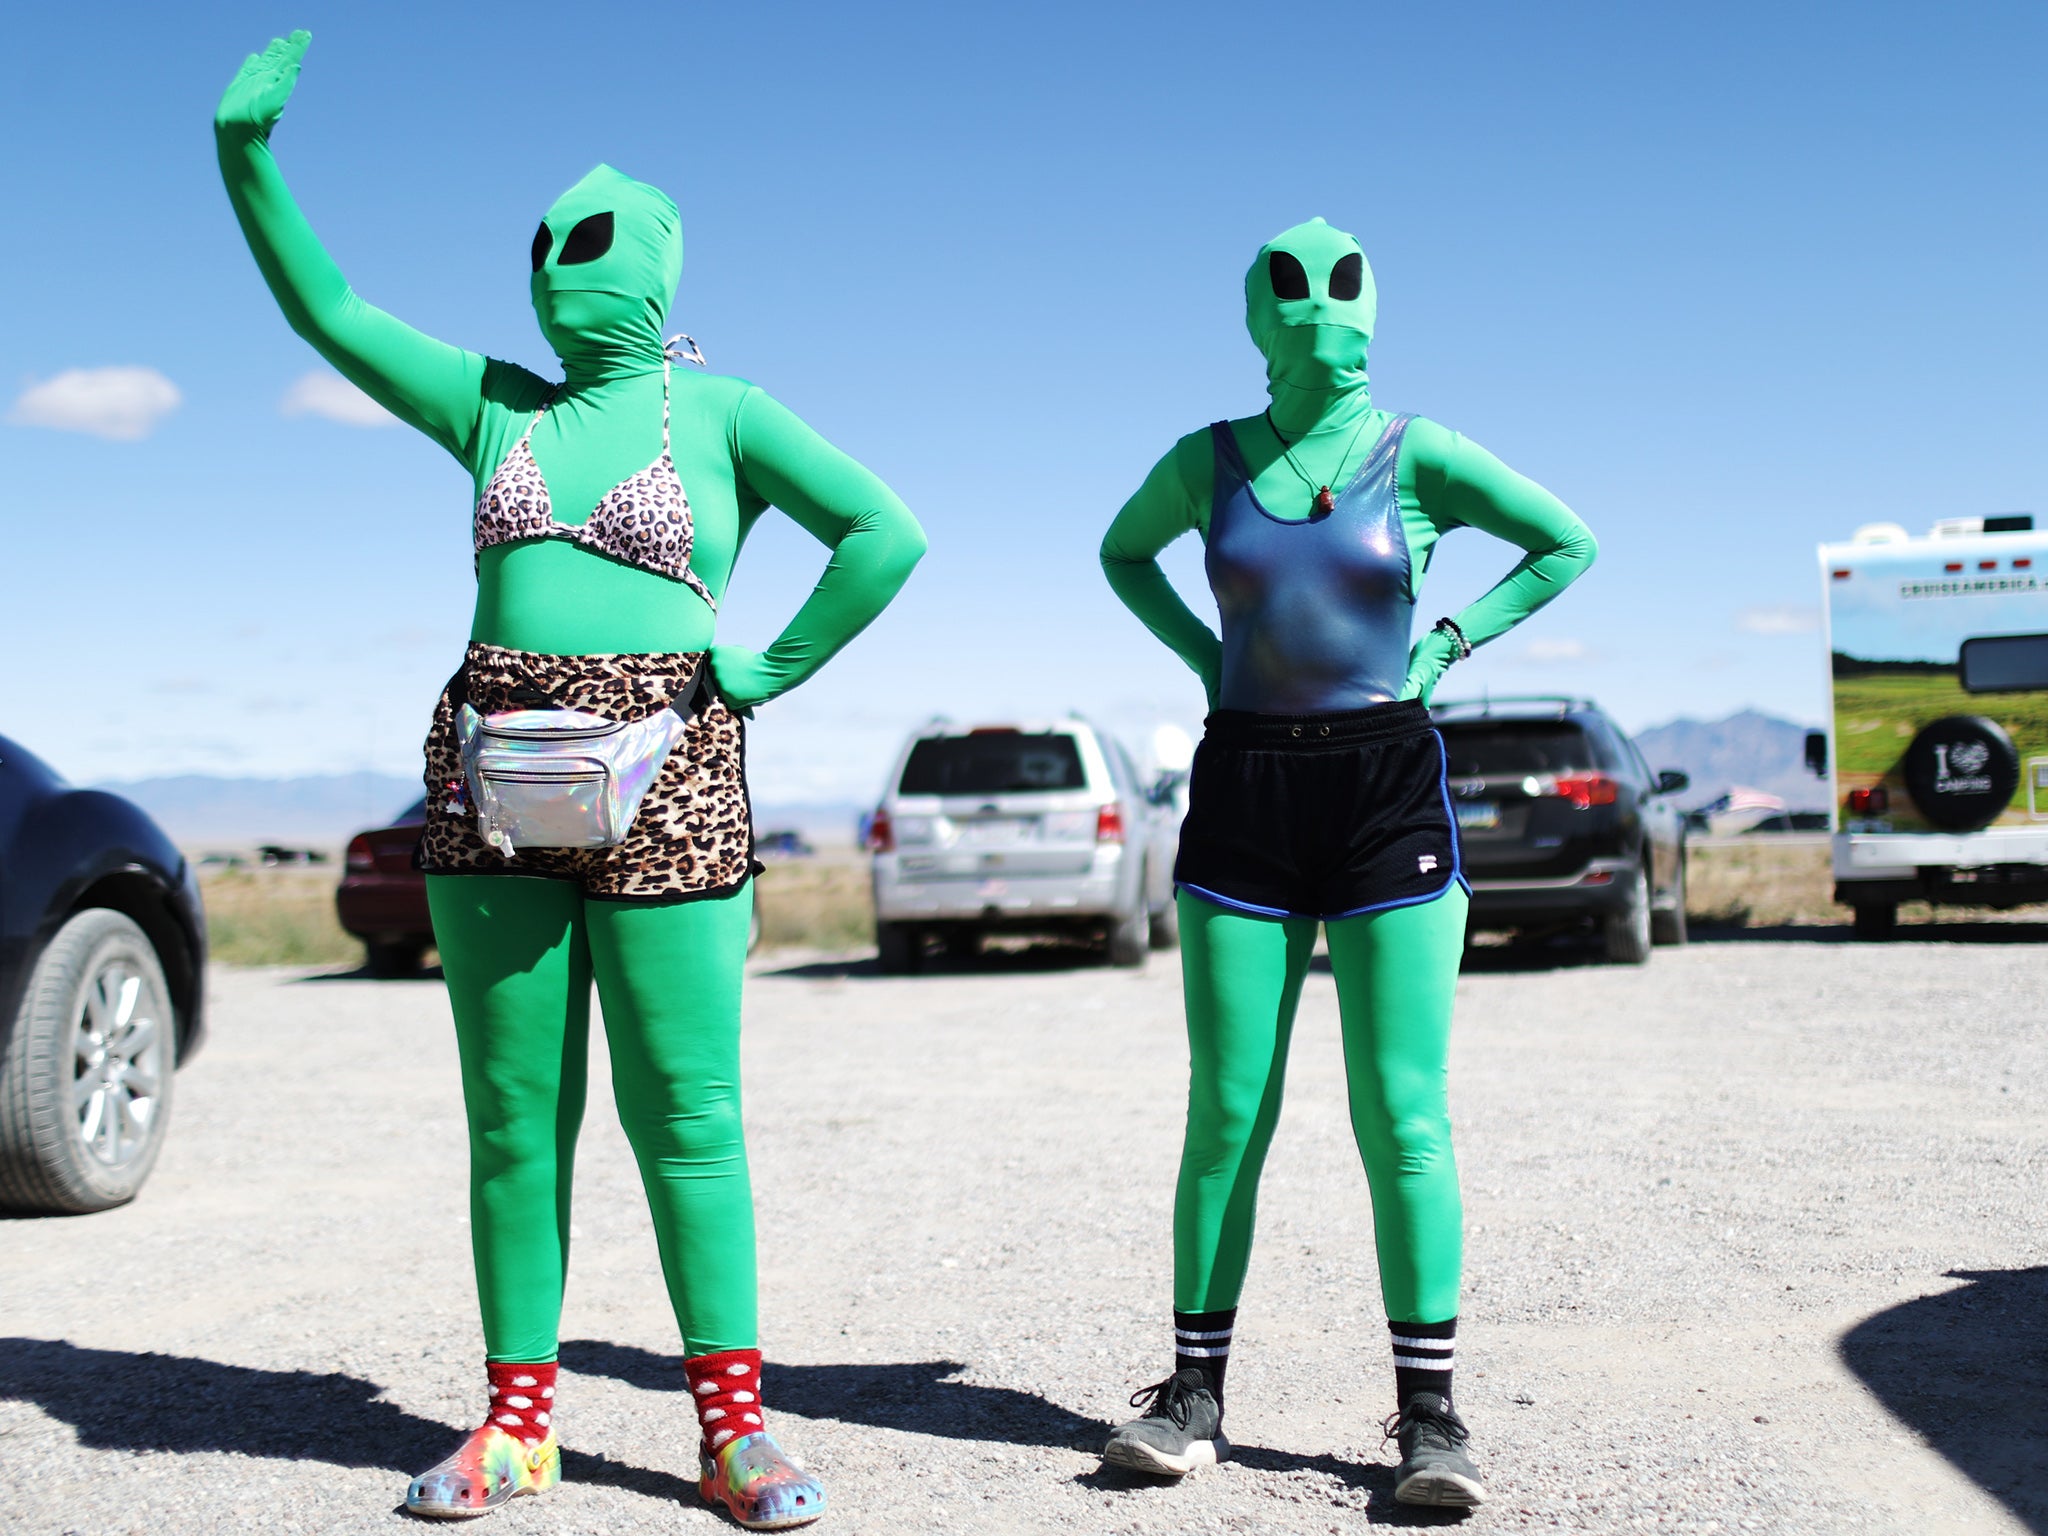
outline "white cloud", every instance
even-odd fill
[[[383,427],[397,424],[397,419],[353,384],[334,373],[316,370],[300,377],[287,390],[280,404],[281,413],[288,416],[314,415],[341,424],[358,427]]]
[[[1736,620],[1738,629],[1749,634],[1773,636],[1809,634],[1817,631],[1820,622],[1817,608],[1806,605],[1749,606],[1740,611]]]
[[[1529,642],[1523,653],[1526,661],[1546,663],[1587,659],[1591,654],[1589,647],[1581,640],[1569,638],[1539,638]]]
[[[71,369],[29,386],[16,400],[7,418],[15,424],[86,433],[110,440],[137,440],[146,436],[181,403],[181,393],[166,376],[148,367],[127,365],[98,368]]]

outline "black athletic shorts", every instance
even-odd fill
[[[1211,712],[1194,761],[1174,877],[1179,888],[1224,906],[1260,915],[1334,919],[1426,902],[1465,882],[1447,783],[1443,744],[1421,703],[1403,700],[1335,714],[1279,716],[1224,709]]]

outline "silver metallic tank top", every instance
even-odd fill
[[[1221,707],[1267,714],[1308,714],[1354,710],[1397,698],[1407,675],[1413,613],[1410,560],[1398,498],[1398,456],[1409,416],[1393,417],[1330,511],[1301,520],[1277,519],[1258,502],[1243,455],[1228,421],[1211,425],[1215,454],[1214,495],[1206,543],[1205,569],[1220,610],[1222,633]]]

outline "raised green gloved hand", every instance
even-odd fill
[[[301,28],[283,39],[274,39],[262,53],[249,55],[223,94],[215,114],[216,131],[246,130],[266,140],[293,92],[312,34]]]
[[[1404,700],[1418,700],[1425,705],[1430,704],[1435,689],[1447,668],[1459,657],[1456,643],[1446,631],[1433,629],[1413,646],[1404,683],[1398,698]]]

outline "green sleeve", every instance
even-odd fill
[[[782,510],[832,551],[824,575],[782,633],[764,653],[727,645],[716,646],[712,666],[721,692],[734,707],[747,708],[778,696],[806,680],[881,613],[902,586],[928,546],[923,530],[907,508],[876,475],[830,444],[773,398],[757,388],[748,390],[736,410],[733,427],[735,457],[745,489]]]
[[[1474,648],[1505,633],[1561,593],[1591,566],[1598,552],[1595,540],[1583,522],[1559,499],[1467,439],[1432,422],[1418,419],[1409,427],[1404,449],[1414,467],[1414,487],[1419,508],[1439,533],[1464,525],[1489,533],[1525,551],[1524,557],[1489,591],[1452,617]]]
[[[1101,564],[1111,589],[1153,634],[1187,664],[1201,680],[1213,708],[1221,683],[1221,639],[1192,611],[1161,569],[1156,556],[1168,545],[1188,531],[1205,532],[1213,475],[1207,430],[1184,437],[1154,468],[1113,520],[1100,548]]]
[[[217,152],[228,195],[257,264],[292,329],[345,377],[402,420],[428,435],[473,470],[485,359],[423,335],[357,297],[301,213],[270,151],[267,128],[244,122],[216,122]]]

